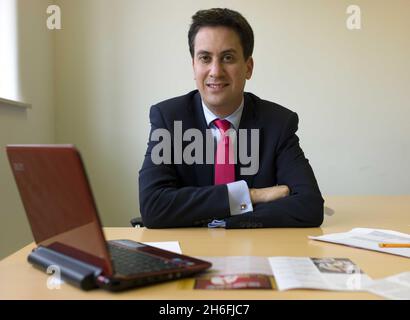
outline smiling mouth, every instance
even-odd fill
[[[224,88],[228,86],[228,84],[219,84],[209,83],[205,85],[207,86],[207,87],[212,89],[219,90]]]

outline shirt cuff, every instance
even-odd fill
[[[224,228],[226,227],[226,223],[225,220],[213,220],[212,222],[208,223],[208,228]]]
[[[250,197],[249,189],[246,182],[243,180],[239,181],[227,184],[229,201],[230,208],[230,212],[231,216],[233,215],[237,215],[253,211],[252,203]]]

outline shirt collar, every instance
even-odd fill
[[[239,107],[231,114],[223,119],[224,119],[230,122],[234,129],[236,130],[238,129],[243,110],[244,104],[244,99],[242,99],[242,101]],[[215,120],[220,118],[213,113],[212,113],[205,104],[203,100],[201,100],[202,102],[202,106],[207,125],[210,128],[210,124]]]

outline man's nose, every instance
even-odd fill
[[[210,74],[208,74],[212,77],[216,78],[221,76],[222,74],[223,76],[223,66],[221,62],[219,61],[213,61],[211,65]]]

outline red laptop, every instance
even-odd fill
[[[86,290],[97,287],[101,287],[112,291],[185,277],[204,270],[212,265],[208,262],[156,248],[130,240],[122,240],[106,241],[104,235],[94,199],[79,152],[71,145],[8,145],[6,149],[11,166],[37,247],[28,257],[28,261],[44,271],[51,265],[59,267],[62,278],[72,284]]]

